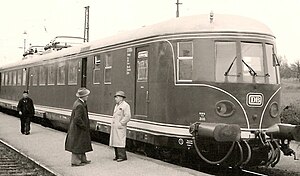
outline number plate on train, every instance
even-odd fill
[[[264,98],[263,94],[261,93],[248,93],[247,96],[246,101],[248,106],[251,107],[261,107],[263,106]]]

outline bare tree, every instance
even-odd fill
[[[299,82],[300,82],[300,61],[299,60],[295,61],[292,65],[291,63],[291,69],[294,73]]]
[[[278,56],[278,60],[280,64],[279,70],[280,72],[280,76],[283,78],[290,78],[294,77],[294,73],[293,71],[287,62],[287,60],[281,56]]]

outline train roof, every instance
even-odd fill
[[[14,64],[9,64],[1,69],[13,67],[19,65],[25,65],[39,61],[44,60],[48,60],[65,56],[69,55],[73,55],[81,52],[83,48],[88,48],[88,50],[92,50],[100,48],[107,47],[124,43],[154,37],[172,35],[176,34],[195,33],[248,33],[253,34],[266,35],[275,38],[271,30],[264,24],[256,20],[250,18],[234,15],[215,14],[212,16],[209,14],[205,15],[199,15],[176,18],[166,21],[152,25],[146,26],[139,29],[120,33],[116,35],[91,42],[85,43],[81,45],[68,48],[58,51],[43,55],[36,56],[29,59],[26,59]]]
[[[90,49],[94,49],[100,46],[107,46],[125,42],[148,38],[157,36],[161,36],[177,34],[190,33],[222,33],[226,32],[241,33],[247,33],[267,35],[275,38],[271,30],[264,24],[256,20],[250,18],[234,15],[221,15],[218,14],[213,16],[212,22],[210,22],[210,15],[199,15],[183,17],[173,19],[152,25],[146,26],[136,30],[121,33],[117,35],[100,40],[92,42]]]

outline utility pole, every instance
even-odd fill
[[[179,16],[179,5],[183,4],[178,2],[180,1],[178,0],[177,1],[176,3],[175,3],[177,7],[176,16],[177,19]]]
[[[89,42],[89,6],[84,7],[85,9],[85,17],[84,32],[84,42]]]
[[[23,34],[24,36],[24,44],[23,49],[25,54],[26,48],[26,44],[27,32],[25,30]]]

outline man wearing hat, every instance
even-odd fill
[[[83,88],[79,88],[76,94],[76,96],[79,98],[74,102],[73,106],[68,130],[65,143],[65,150],[71,152],[72,152],[71,161],[71,166],[82,166],[91,162],[90,160],[87,160],[86,155],[85,153],[93,150],[91,145],[90,128],[90,124],[88,116],[88,111],[86,102],[90,93],[89,89]]]
[[[110,140],[109,145],[115,149],[115,158],[112,160],[119,162],[127,160],[126,152],[125,148],[126,142],[126,136],[127,124],[129,121],[131,117],[130,105],[124,100],[126,97],[124,92],[123,91],[119,91],[114,95],[116,104],[114,108],[113,116],[111,125]]]
[[[27,135],[31,134],[30,133],[30,118],[34,116],[35,111],[32,99],[28,97],[28,91],[26,90],[24,91],[23,92],[23,98],[19,100],[19,102],[17,108],[18,111],[20,116],[21,124],[21,133]]]

